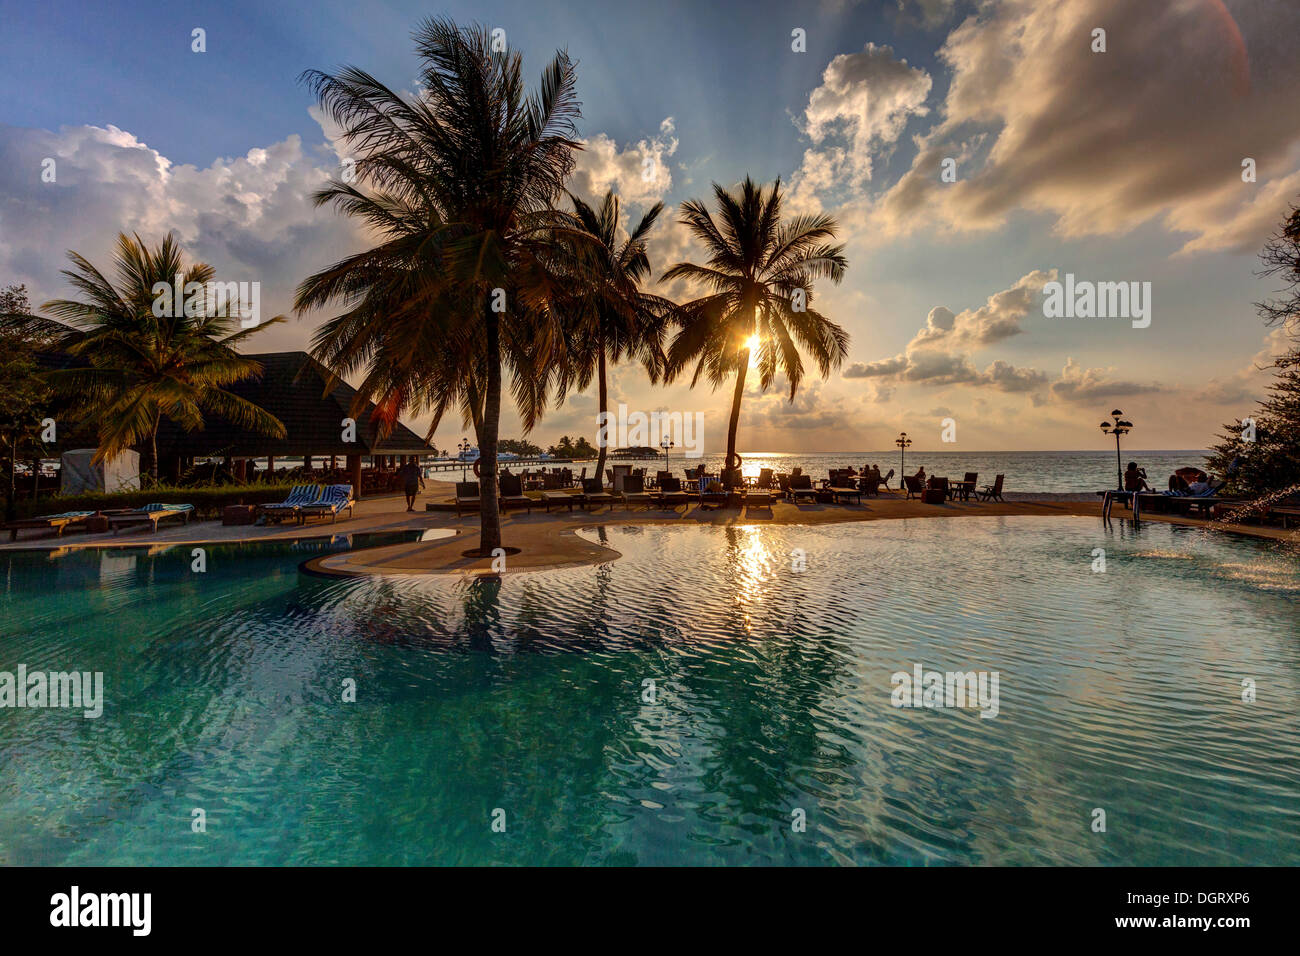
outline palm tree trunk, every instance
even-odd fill
[[[728,435],[727,456],[723,466],[724,478],[726,469],[731,468],[731,463],[736,452],[738,425],[742,400],[749,361],[749,349],[744,349],[740,357],[740,366],[737,377],[730,416]]]
[[[485,323],[487,353],[486,390],[482,427],[480,437],[480,515],[481,523],[480,554],[486,556],[501,546],[501,532],[497,493],[497,449],[501,396],[500,332],[498,315],[489,306],[486,310]]]
[[[606,363],[603,329],[598,334],[599,355],[598,360],[598,411],[605,414],[603,420],[606,424],[606,440],[600,444],[596,471],[596,476],[603,488],[608,448],[609,425],[608,418],[608,405]]]
[[[158,484],[159,472],[157,437],[158,427],[156,422],[150,437],[151,445],[151,451],[150,474],[154,484]]]

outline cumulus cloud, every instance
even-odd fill
[[[1060,379],[1052,384],[1051,391],[1054,397],[1066,402],[1086,402],[1115,399],[1141,394],[1163,391],[1163,386],[1153,382],[1139,382],[1119,380],[1109,377],[1113,369],[1105,368],[1083,368],[1073,357],[1068,357]]]
[[[840,434],[859,425],[860,412],[843,397],[829,394],[818,379],[805,380],[793,400],[789,399],[788,384],[782,376],[767,393],[758,392],[756,387],[747,387],[740,420],[746,432],[784,433],[794,435],[821,430]]]
[[[1191,389],[1194,399],[1221,405],[1249,406],[1263,398],[1268,384],[1273,374],[1273,367],[1277,359],[1297,346],[1295,340],[1285,327],[1274,327],[1266,334],[1263,345],[1245,366],[1232,373],[1214,377],[1204,384]]]
[[[963,349],[980,349],[1022,332],[1021,322],[1029,313],[1044,284],[1056,278],[1057,270],[1035,270],[1019,279],[1009,288],[990,295],[982,306],[956,313],[940,305],[930,311],[925,324],[899,355],[869,363],[853,363],[843,373],[845,378],[890,378],[898,381],[942,385],[964,384],[988,386],[1006,392],[1031,392],[1046,384],[1048,376],[1040,370],[1018,367],[997,359],[981,372]]]
[[[953,76],[941,110],[943,120],[920,138],[913,165],[874,207],[877,228],[898,232],[941,225],[958,231],[999,227],[1013,210],[1026,209],[1054,215],[1056,231],[1068,237],[1123,232],[1152,219],[1190,236],[1187,250],[1256,248],[1278,217],[1278,201],[1295,190],[1300,126],[1295,121],[1294,91],[1300,83],[1300,64],[1289,40],[1300,32],[1300,6],[1295,4],[1233,5],[1236,21],[1219,0],[1137,3],[1120,0],[1077,0],[1068,4],[1009,0],[985,6],[954,29],[938,54]],[[980,132],[990,138],[953,184],[939,181],[940,160],[961,153]],[[1259,184],[1241,182],[1242,158],[1257,161]],[[1106,28],[1107,51],[1092,53],[1092,29]]]
[[[314,209],[310,197],[335,169],[331,159],[307,155],[297,135],[237,157],[218,159],[205,168],[176,164],[129,133],[114,127],[78,126],[53,131],[0,126],[0,277],[28,284],[34,305],[69,293],[57,271],[65,266],[67,250],[80,252],[103,270],[109,267],[112,246],[118,231],[137,232],[151,244],[173,231],[182,242],[190,258],[211,263],[221,279],[260,282],[263,314],[289,311],[296,282],[357,248],[362,239],[354,223],[325,209]],[[305,330],[291,325],[274,327],[256,341],[261,348],[301,346]],[[44,158],[54,159],[55,181],[43,182],[40,175]]]
[[[649,204],[663,197],[672,188],[671,159],[680,144],[674,135],[675,127],[672,116],[663,120],[656,134],[620,149],[615,141],[602,132],[583,142],[584,148],[576,154],[576,166],[568,188],[589,202],[601,197],[612,188],[627,202]]]
[[[924,116],[928,112],[923,105],[933,82],[924,70],[910,67],[905,59],[896,58],[892,48],[868,42],[862,52],[836,55],[824,70],[821,84],[812,91],[804,114],[803,131],[817,144],[833,131],[847,136],[855,150],[867,151],[874,139],[891,142],[897,139],[911,115]]]
[[[909,66],[905,59],[896,58],[892,48],[868,42],[861,52],[836,55],[824,70],[821,83],[812,91],[803,114],[796,122],[815,146],[807,151],[793,181],[792,201],[799,207],[817,206],[817,194],[834,188],[855,189],[872,178],[872,151],[896,142],[911,117],[927,115],[925,103],[933,82],[926,70]],[[827,142],[833,138],[845,141],[843,147]]]

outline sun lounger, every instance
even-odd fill
[[[137,524],[141,525],[148,524],[153,532],[157,532],[160,521],[169,518],[180,517],[183,524],[188,524],[190,516],[195,510],[193,504],[180,504],[150,503],[137,510],[120,512],[108,516],[109,525],[115,535],[119,528]]]
[[[658,495],[644,490],[644,478],[639,475],[628,475],[623,477],[621,498],[626,509],[635,503],[648,507],[658,502]]]
[[[773,469],[763,468],[752,486],[746,488],[744,498],[745,507],[771,507],[777,490],[773,487],[774,479]]]
[[[1207,517],[1215,505],[1228,504],[1246,504],[1246,499],[1221,497],[1216,495],[1191,495],[1173,500],[1175,505],[1183,514],[1190,515],[1193,509],[1197,509],[1202,517]]]
[[[792,475],[789,480],[789,492],[796,502],[803,497],[808,497],[816,501],[817,490],[812,487],[811,476],[803,474]]]
[[[480,487],[478,482],[457,482],[455,486],[455,500],[458,516],[462,516],[463,510],[478,511],[480,507]]]
[[[566,491],[543,491],[541,497],[548,514],[553,505],[567,507],[570,512],[575,505],[581,505],[583,501],[583,496],[579,494],[572,494]]]
[[[728,503],[730,494],[719,480],[709,480],[699,495],[700,506],[723,507]]]
[[[903,475],[902,479],[906,492],[905,498],[910,499],[916,497],[922,497],[925,489],[924,483],[916,476]]]
[[[346,509],[352,517],[354,503],[352,484],[336,484],[325,487],[320,499],[316,502],[301,506],[298,513],[300,522],[305,524],[306,518],[330,516],[332,522],[336,521],[339,514]]]
[[[318,485],[310,484],[294,486],[284,502],[263,504],[258,507],[258,512],[268,520],[279,521],[288,518],[296,518],[300,506],[318,501],[320,494],[320,489]]]
[[[1270,517],[1276,516],[1281,519],[1283,530],[1288,529],[1290,521],[1295,520],[1300,521],[1300,506],[1285,505],[1280,507],[1274,506],[1267,508],[1267,516]]]
[[[1170,489],[1162,492],[1141,494],[1143,504],[1157,511],[1171,511],[1190,515],[1193,509],[1199,510],[1202,515],[1208,515],[1213,505],[1232,502],[1239,499],[1222,498],[1217,494],[1226,484],[1225,479],[1208,484],[1204,490],[1197,492]]]
[[[608,505],[612,508],[617,499],[612,494],[605,492],[599,478],[583,479],[582,486],[582,494],[578,496],[581,504],[584,508],[590,505],[596,507],[603,505]]]
[[[672,476],[668,473],[662,473],[659,480],[660,488],[660,503],[662,507],[675,508],[679,505],[688,505],[695,500],[695,496],[683,489],[680,479]]]
[[[525,508],[530,515],[533,501],[522,492],[522,482],[519,476],[502,474],[498,478],[499,494],[498,498],[500,510],[504,512],[512,508]]]
[[[16,520],[5,524],[4,528],[10,531],[10,541],[16,541],[19,530],[26,529],[55,530],[56,536],[60,536],[67,527],[84,523],[86,519],[95,513],[91,511],[74,511],[63,513]]]
[[[833,484],[827,489],[831,494],[834,501],[838,503],[840,498],[856,498],[858,503],[861,504],[862,491],[859,487],[853,486],[842,486]]]

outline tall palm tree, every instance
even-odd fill
[[[73,268],[62,272],[82,298],[47,301],[41,308],[68,325],[59,347],[87,362],[86,367],[49,372],[48,381],[58,393],[79,396],[84,420],[97,422],[99,445],[93,461],[100,462],[138,445],[146,455],[149,474],[158,479],[157,433],[164,416],[186,430],[202,429],[205,415],[217,415],[240,427],[278,438],[285,435],[284,425],[264,409],[222,388],[263,370],[261,364],[236,352],[236,346],[282,317],[240,329],[239,303],[222,303],[213,296],[200,304],[174,303],[171,309],[156,309],[156,285],[171,286],[176,276],[205,285],[215,277],[211,265],[185,262],[180,245],[170,233],[157,248],[149,249],[138,235],[119,234],[115,249],[116,285],[79,253],[68,252]]]
[[[699,199],[683,203],[681,221],[704,246],[708,254],[707,265],[681,262],[668,269],[662,280],[686,279],[704,286],[709,291],[675,310],[679,329],[669,346],[667,371],[669,381],[694,361],[692,387],[705,375],[715,388],[734,373],[735,381],[728,431],[726,469],[739,467],[736,444],[741,404],[752,353],[757,350],[756,365],[762,390],[767,391],[779,371],[787,377],[792,401],[805,374],[800,348],[810,355],[824,378],[847,355],[848,335],[842,328],[811,308],[813,279],[825,277],[839,284],[847,267],[842,245],[830,245],[837,227],[833,218],[823,215],[800,215],[782,223],[780,180],[766,192],[747,176],[735,195],[717,183],[713,184],[718,220]]]
[[[496,460],[504,363],[527,431],[544,410],[551,364],[564,347],[561,325],[553,304],[564,288],[558,276],[558,235],[565,230],[553,207],[573,166],[578,111],[573,64],[560,52],[544,70],[537,93],[525,93],[520,53],[496,51],[485,27],[462,28],[447,19],[427,19],[414,32],[423,89],[417,98],[401,96],[364,71],[347,66],[335,74],[309,70],[303,77],[355,153],[355,183],[331,181],[315,198],[365,222],[380,244],[303,281],[295,301],[298,314],[339,301],[349,310],[326,325],[316,339],[316,352],[340,374],[365,371],[361,388],[391,420],[400,410],[432,409],[436,416],[454,406],[476,427],[482,471],[480,554],[501,547]]]
[[[620,201],[611,189],[605,194],[598,211],[571,193],[573,228],[590,239],[570,251],[580,274],[574,284],[574,300],[565,307],[567,347],[557,382],[561,400],[569,387],[586,390],[594,375],[598,383],[598,412],[608,415],[608,366],[630,357],[642,363],[652,383],[657,382],[666,364],[662,343],[673,304],[662,297],[642,291],[641,286],[652,274],[645,240],[664,207],[660,202],[650,208],[620,244]],[[599,446],[596,474],[602,481],[608,450],[607,441]]]

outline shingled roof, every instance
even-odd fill
[[[207,456],[256,457],[266,456],[287,457],[362,454],[429,454],[429,443],[398,421],[386,438],[380,439],[377,426],[372,420],[375,405],[370,402],[356,420],[356,442],[343,442],[343,419],[351,417],[351,406],[357,391],[339,379],[327,394],[328,370],[303,351],[248,354],[263,366],[263,373],[226,387],[231,392],[258,405],[284,423],[287,435],[279,440],[236,427],[225,420],[208,416],[203,430],[183,432],[172,423],[164,420],[159,436],[159,456],[203,457]]]

